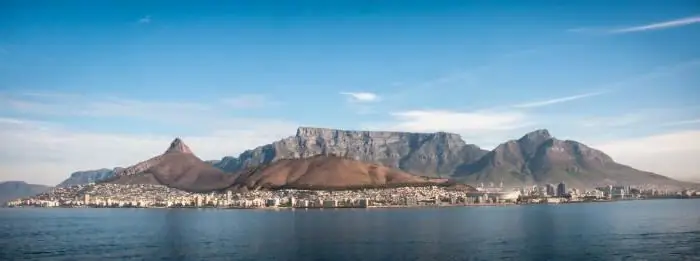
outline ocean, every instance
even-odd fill
[[[199,209],[50,209],[31,208],[0,209],[0,260],[378,260],[676,260],[700,260],[700,200],[692,199],[681,200],[675,199],[551,205],[534,205],[495,207],[453,207],[431,208],[271,210]]]

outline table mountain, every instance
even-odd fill
[[[444,132],[430,133],[389,132],[381,131],[353,131],[321,128],[299,127],[296,135],[265,145],[244,152],[237,157],[225,157],[218,162],[213,162],[216,166],[228,172],[233,172],[246,168],[270,163],[282,159],[306,158],[321,155],[336,155],[370,163],[374,163],[393,168],[397,168],[413,174],[437,177],[449,176],[459,164],[470,163],[488,152],[474,145],[466,144],[459,135]]]
[[[397,169],[379,165],[336,156],[316,155],[311,157],[291,159],[282,159],[269,164],[249,169],[241,172],[237,176],[234,188],[244,188],[248,189],[263,188],[332,189],[363,188],[398,186],[433,185],[446,183],[448,179],[439,179],[416,176]]]
[[[642,171],[617,163],[609,156],[602,152],[575,141],[567,140],[559,140],[551,136],[549,131],[543,129],[531,132],[517,140],[512,140],[500,145],[476,161],[459,166],[453,175],[456,179],[470,183],[491,182],[498,183],[502,182],[508,185],[522,185],[556,183],[562,182],[574,187],[587,188],[611,184],[629,185],[644,184],[677,185],[681,182],[656,174]]]
[[[0,206],[5,204],[7,202],[15,199],[33,196],[47,191],[51,189],[51,187],[42,185],[31,184],[21,181],[7,181],[5,182],[0,182]]]
[[[194,155],[186,144],[181,139],[177,138],[170,145],[168,149],[162,154],[132,166],[116,171],[113,177],[103,182],[107,182],[121,184],[156,184],[165,185],[170,187],[192,192],[205,192],[227,188],[233,184],[235,176],[225,173],[221,170],[203,161]]]

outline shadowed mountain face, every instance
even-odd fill
[[[51,189],[51,187],[42,185],[28,184],[22,181],[9,181],[5,182],[0,182],[0,205],[2,205],[9,201],[20,198],[28,197],[36,195],[47,191]]]
[[[213,162],[216,166],[228,172],[233,172],[243,169],[271,163],[281,159],[307,158],[319,155],[335,155],[339,156],[399,169],[413,174],[438,177],[451,175],[458,165],[471,162],[479,158],[487,152],[474,145],[466,144],[459,135],[441,132],[435,133],[415,133],[372,131],[351,131],[320,128],[300,127],[295,135],[276,142],[243,152],[238,158],[226,157],[217,162]]]
[[[611,184],[627,185],[632,184],[645,184],[678,185],[680,182],[655,174],[638,170],[616,163],[607,155],[600,151],[590,148],[583,144],[568,140],[563,141],[553,138],[547,130],[538,130],[527,134],[518,140],[509,141],[500,145],[477,161],[458,167],[453,176],[459,180],[471,183],[488,182],[498,183],[502,181],[508,185],[521,185],[555,183],[563,182],[574,187],[586,188]]]
[[[206,192],[228,188],[234,183],[235,176],[229,175],[196,157],[188,147],[179,138],[174,140],[164,154],[155,157],[127,168],[118,170],[112,178],[105,182],[120,184],[152,184],[165,185],[170,187],[193,192]]]
[[[238,175],[234,187],[251,189],[260,187],[269,188],[329,189],[383,187],[390,186],[436,184],[445,183],[447,179],[438,179],[416,176],[397,169],[390,168],[376,164],[367,163],[355,160],[333,156],[314,156],[309,158],[297,159],[283,159],[266,166],[250,169],[242,172]]]

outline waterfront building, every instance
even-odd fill
[[[323,201],[323,207],[326,208],[334,208],[338,206],[337,201],[338,200],[327,200]]]
[[[566,196],[567,192],[566,185],[562,182],[560,182],[557,187],[557,196],[562,197]]]
[[[556,196],[556,189],[554,185],[552,184],[547,184],[546,187],[546,195],[549,196]]]

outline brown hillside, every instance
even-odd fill
[[[231,186],[235,180],[235,176],[227,174],[196,157],[184,143],[179,139],[175,139],[167,151],[163,154],[120,171],[115,176],[107,182],[118,184],[156,184],[165,185],[170,187],[193,192],[207,192],[217,190],[225,189]]]
[[[354,160],[332,156],[315,156],[310,158],[298,159],[284,159],[263,167],[251,169],[239,173],[234,186],[240,188],[293,188],[316,189],[326,189],[393,186],[410,185],[441,184],[447,181],[443,179],[431,179],[410,174],[400,170]]]

